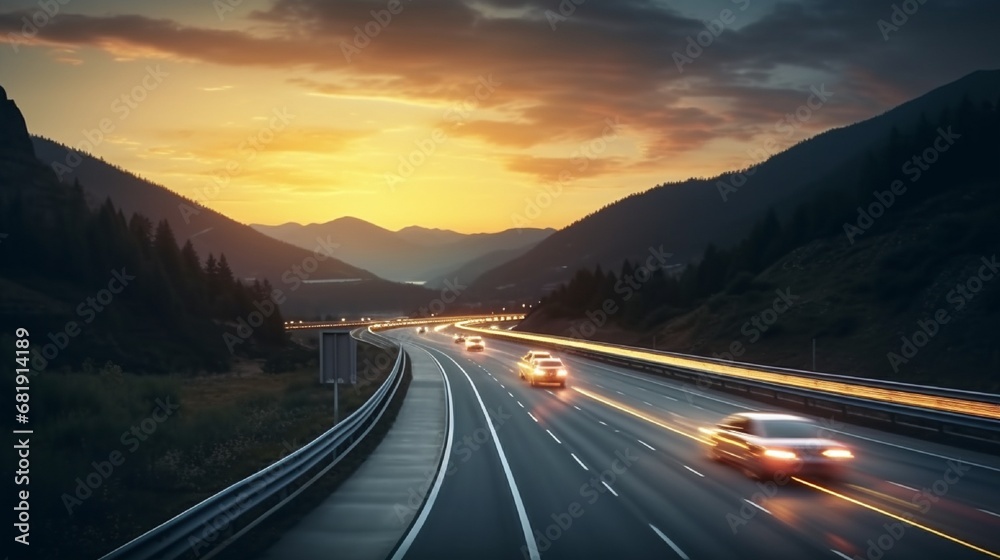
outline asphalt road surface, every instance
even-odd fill
[[[517,376],[516,360],[530,348],[519,343],[487,339],[487,351],[471,353],[452,341],[452,329],[419,335],[409,330],[388,331],[412,352],[428,352],[447,376],[454,403],[454,422],[448,467],[428,496],[422,521],[415,523],[396,556],[408,560],[451,558],[502,559],[527,558],[564,559],[602,558],[711,559],[823,559],[1000,558],[1000,458],[878,431],[819,419],[832,436],[855,450],[854,468],[842,482],[795,478],[783,485],[756,482],[732,467],[710,461],[697,431],[734,412],[771,409],[761,403],[709,392],[647,374],[565,355],[570,377],[567,388],[532,388]]]

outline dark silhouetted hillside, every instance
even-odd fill
[[[1000,350],[994,342],[1000,311],[1000,190],[995,159],[1000,151],[1000,91],[992,99],[974,101],[971,95],[895,127],[884,142],[810,184],[811,198],[796,205],[783,219],[768,211],[739,243],[726,249],[709,246],[698,261],[676,276],[639,273],[640,263],[625,263],[619,270],[579,269],[570,282],[550,294],[518,328],[563,335],[608,340],[678,352],[811,370],[811,343],[817,340],[817,370],[989,391],[1000,390],[995,374],[1000,368]],[[615,311],[602,314],[608,301]]]
[[[893,128],[904,134],[912,133],[922,115],[936,116],[947,110],[955,110],[964,98],[975,104],[995,99],[1000,89],[1000,70],[976,72],[866,121],[826,132],[775,155],[759,166],[735,192],[727,190],[724,202],[718,183],[732,185],[740,180],[740,172],[728,173],[712,179],[692,179],[681,183],[661,185],[642,193],[630,196],[606,207],[555,233],[523,256],[483,274],[470,292],[478,297],[489,297],[501,293],[508,297],[532,297],[569,279],[577,268],[601,265],[606,269],[618,269],[624,259],[642,259],[651,248],[663,247],[665,251],[673,254],[673,264],[684,264],[697,260],[709,245],[728,247],[742,239],[768,210],[773,208],[782,219],[800,202],[812,197],[816,180],[863,158],[864,154],[887,141]]]

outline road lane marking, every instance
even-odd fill
[[[668,399],[675,402],[679,402],[679,399],[673,397],[668,395],[661,395],[663,394],[659,395],[664,398]]]
[[[829,550],[838,556],[847,560],[853,560],[851,557],[835,549],[831,549]]]
[[[635,379],[672,390],[676,390],[688,393],[695,394],[691,391],[683,387],[678,387],[665,383],[660,382],[653,379],[632,374],[609,368],[589,360],[582,359],[579,361],[586,361],[590,366],[599,368],[616,374]],[[747,410],[753,411],[758,409],[740,404],[730,401],[706,395],[698,394],[698,396]],[[660,395],[676,401],[677,399],[662,394]]]
[[[762,506],[748,499],[744,499],[744,501],[752,506],[757,508],[766,513],[771,514],[771,512]]]
[[[598,420],[599,423],[605,426],[609,426],[605,422]]]
[[[923,530],[950,541],[961,545],[994,558],[1000,559],[1000,554],[995,553],[937,530],[906,517],[892,513],[886,510],[839,493],[824,487],[815,484],[797,477],[792,477],[792,480],[804,485],[862,507]]]
[[[517,404],[522,408],[524,408],[524,405],[519,401],[517,401]]]
[[[919,492],[916,489],[902,484],[891,481],[887,481],[888,483],[901,488],[915,492]]]
[[[540,555],[525,508],[501,444],[493,424],[492,419],[472,379],[462,367],[449,356],[443,354],[461,370],[470,384],[480,406],[490,432],[514,501],[529,555],[530,560],[540,560]]]
[[[620,391],[616,390],[615,392],[620,395],[625,396],[625,393],[624,393]]]
[[[537,418],[533,415],[532,414],[531,412],[527,412],[527,413],[532,420],[533,420],[537,423],[538,422]]]
[[[618,494],[616,493],[612,487],[602,480],[601,483],[616,497],[618,497]]]
[[[954,461],[968,465],[989,470],[996,472],[1000,472],[1000,468],[968,461],[931,452],[891,443],[880,440],[859,435],[830,428],[822,427],[823,430],[841,434],[856,438],[897,448],[942,459]]]
[[[589,471],[589,469],[575,454],[571,453],[570,454],[573,458],[585,471]]]
[[[983,509],[978,509],[977,507],[978,510],[989,515],[997,517],[1000,517],[1000,514],[987,510]]]
[[[579,411],[581,411],[583,410],[578,407],[579,406],[573,405],[573,409],[574,408]]]
[[[402,560],[419,533],[433,507],[447,472],[446,465],[451,455],[454,432],[453,398],[449,380],[441,363],[427,350],[419,346],[417,347],[428,353],[429,357],[436,363],[441,370],[444,380],[447,408],[447,437],[441,463],[438,468],[438,472],[433,485],[429,492],[418,516],[393,556],[391,560]]]
[[[580,388],[573,387],[573,389],[581,394],[618,410],[675,433],[702,443],[710,444],[711,442],[698,436],[683,431],[644,414],[629,407],[620,404]]]
[[[652,446],[645,442],[637,439],[638,442],[651,450],[656,451]]]
[[[686,469],[700,477],[704,477],[705,476],[701,473],[690,467],[686,465],[683,466],[686,468]]]
[[[684,560],[689,560],[689,557],[670,539],[656,527],[651,524],[649,526],[678,556]]]
[[[550,430],[546,429],[545,431],[558,443],[561,444],[561,442]]]

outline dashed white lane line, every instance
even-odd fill
[[[609,426],[605,422],[598,420],[599,423],[605,426]]]
[[[553,396],[555,396],[555,394],[550,390],[546,390],[547,393]]]
[[[653,404],[646,401],[642,401],[645,405],[649,406],[653,406],[655,405],[651,405]]]
[[[514,398],[514,397],[511,392],[508,391],[508,395],[512,398]]]
[[[625,396],[625,393],[622,392],[618,390],[615,391],[615,392],[620,395]]]
[[[664,398],[668,399],[675,402],[679,402],[679,399],[666,395],[661,395],[663,394],[659,395]]]
[[[647,443],[641,440],[637,440],[639,443],[648,448],[651,450],[656,451],[656,449]]]
[[[589,471],[589,469],[575,454],[571,453],[570,453],[573,458],[585,471]]]
[[[888,483],[901,488],[915,492],[917,492],[917,490],[909,486],[908,486],[898,483],[891,481],[887,481]]]
[[[690,467],[686,465],[684,465],[685,468],[696,475],[700,477],[704,477],[705,476],[701,473]]]
[[[830,549],[830,551],[838,556],[847,560],[852,560],[852,558],[846,554],[839,551],[835,549]]]
[[[545,431],[558,443],[561,444],[561,442],[550,430],[546,429]]]
[[[702,407],[694,404],[691,404],[691,406],[700,410],[707,410]]]
[[[612,487],[605,482],[601,481],[602,483],[611,493],[613,495],[618,498],[618,495]]]
[[[648,526],[683,560],[689,560],[689,557],[670,539],[662,532],[656,527],[651,524]]]
[[[579,411],[581,411],[583,410],[578,407],[579,406],[573,405],[573,409],[574,408]]]
[[[517,401],[517,404],[522,408],[524,408],[524,405],[519,401]]]
[[[502,382],[500,383],[502,388],[505,388],[505,386]]]
[[[538,422],[537,418],[533,416],[530,412],[527,412],[527,413],[532,419],[533,420],[537,423]]]
[[[752,506],[757,508],[766,513],[771,514],[771,512],[762,506],[750,500],[746,499],[744,499],[745,502]]]

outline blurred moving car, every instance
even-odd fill
[[[467,351],[482,351],[486,348],[482,338],[479,336],[469,336],[465,342]]]
[[[743,470],[749,477],[760,479],[771,479],[778,475],[789,476],[793,474],[817,475],[837,478],[843,475],[854,456],[851,450],[843,444],[826,437],[821,426],[809,419],[795,415],[779,413],[747,412],[728,416],[712,429],[701,428],[710,441],[709,456],[713,459],[732,463]]]
[[[523,379],[527,379],[531,386],[546,384],[556,384],[564,388],[566,385],[566,380],[568,376],[568,371],[561,360],[550,356],[542,357],[526,360],[533,353],[530,353],[519,362],[519,376]]]
[[[423,334],[427,332],[427,331],[426,327],[422,326],[420,326],[416,328],[416,332],[419,334]]]
[[[457,343],[464,343],[466,339],[465,338],[462,334],[456,334],[454,337],[454,342]]]

